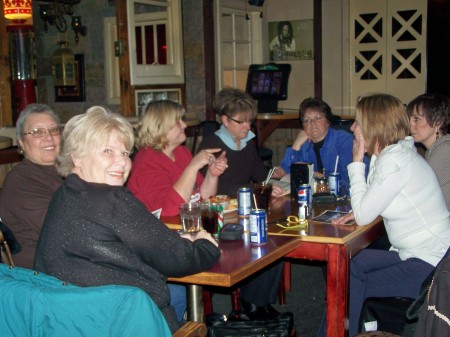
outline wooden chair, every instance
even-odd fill
[[[12,256],[11,251],[7,242],[5,239],[3,234],[1,230],[0,232],[0,248],[1,258],[1,262],[10,266],[10,267],[14,267],[14,262]]]

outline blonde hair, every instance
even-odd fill
[[[137,130],[137,134],[136,147],[139,149],[148,146],[158,151],[162,151],[168,144],[168,141],[166,137],[169,130],[181,120],[185,113],[184,108],[179,104],[169,100],[159,100],[150,102],[145,109],[145,112],[140,117],[140,121]]]
[[[403,103],[396,97],[386,94],[381,94],[377,93],[366,96],[359,99],[356,108],[356,119],[359,124],[365,140],[368,154],[373,154],[376,146],[381,150],[388,146],[396,143],[400,140],[405,138],[410,132],[410,128],[409,119],[406,113]]]
[[[60,154],[57,158],[57,170],[62,176],[66,176],[73,171],[74,165],[72,155],[82,158],[94,148],[98,148],[107,144],[110,136],[114,132],[117,134],[118,138],[124,145],[127,150],[131,152],[134,144],[134,134],[133,129],[129,122],[122,116],[112,112],[100,106],[93,106],[84,113],[73,117],[67,123],[64,128]]]

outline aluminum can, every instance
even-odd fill
[[[238,189],[238,215],[241,217],[247,217],[250,215],[251,207],[251,188],[249,187],[243,187]]]
[[[240,223],[243,227],[244,231],[244,233],[249,233],[250,229],[249,228],[249,218],[247,217],[239,217],[239,225]]]
[[[307,204],[306,203],[304,204],[299,205],[298,218],[301,219],[306,219],[306,218],[309,214],[309,208]]]
[[[328,182],[329,192],[338,196],[340,195],[340,174],[338,173],[331,173],[330,175],[329,173]]]
[[[311,186],[307,184],[301,184],[298,190],[298,206],[305,204],[309,207],[311,206],[312,202],[312,197]]]
[[[249,221],[250,233],[250,243],[258,245],[265,244],[267,241],[268,230],[267,225],[267,215],[265,210],[259,209],[252,209],[250,213]]]

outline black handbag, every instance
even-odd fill
[[[292,337],[296,336],[295,331],[293,328],[293,314],[288,312],[289,313],[281,313],[276,319],[266,320],[242,320],[236,319],[228,320],[225,315],[217,314],[211,314],[206,317],[206,323],[208,330],[207,337],[269,337]]]

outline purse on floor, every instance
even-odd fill
[[[214,313],[206,317],[206,323],[208,330],[207,337],[269,337],[295,337],[296,335],[295,331],[293,328],[293,317],[292,313],[282,313],[275,319],[259,321],[257,320],[228,320],[227,316]]]

